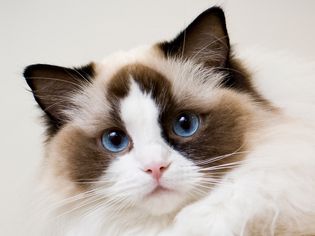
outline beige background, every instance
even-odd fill
[[[19,232],[25,219],[25,211],[20,209],[29,204],[24,192],[29,188],[30,182],[41,159],[42,128],[39,124],[39,111],[35,108],[35,104],[21,75],[24,66],[33,63],[49,63],[67,66],[78,65],[94,60],[98,60],[113,51],[127,49],[140,44],[145,44],[172,37],[176,34],[196,16],[214,2],[209,0],[135,0],[131,1],[113,0],[94,1],[60,0],[43,1],[35,0],[20,1],[14,0],[0,0],[0,69],[1,73],[0,86],[0,103],[1,107],[0,126],[0,180],[1,184],[0,205],[0,235],[7,236],[26,235]],[[273,50],[287,49],[299,56],[315,60],[315,13],[315,0],[271,0],[267,1],[255,0],[232,0],[221,1],[226,11],[228,27],[232,43],[247,45],[257,44],[266,46]]]

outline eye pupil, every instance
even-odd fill
[[[173,130],[175,134],[181,137],[187,137],[191,136],[198,130],[199,126],[199,118],[197,115],[190,113],[186,113],[179,115],[175,120],[173,124]]]
[[[109,139],[112,144],[116,146],[119,146],[120,145],[122,141],[122,137],[121,136],[118,132],[114,131],[110,133],[109,134]]]
[[[179,119],[180,126],[183,128],[181,129],[188,130],[191,128],[191,123],[189,119],[186,115],[182,115]]]
[[[128,137],[123,131],[117,130],[110,130],[104,132],[101,139],[102,145],[104,148],[111,152],[115,152],[114,153],[123,151],[124,150],[128,147],[129,143],[129,141]]]

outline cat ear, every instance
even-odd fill
[[[228,59],[230,50],[229,38],[227,32],[224,13],[222,9],[218,7],[212,7],[202,13],[183,31],[174,39],[169,42],[165,42],[159,45],[166,56],[174,56],[179,58],[196,60],[196,62],[204,64],[208,66],[223,67]]]
[[[92,63],[79,68],[68,68],[43,64],[37,64],[28,66],[25,70],[23,74],[28,84],[31,89],[35,99],[47,116],[49,127],[57,130],[61,125],[65,123],[66,117],[63,111],[74,106],[71,102],[69,96],[82,89],[85,84],[90,83],[92,78],[94,75],[94,67]]]

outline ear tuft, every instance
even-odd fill
[[[207,66],[214,67],[220,67],[224,66],[229,56],[230,48],[228,33],[226,27],[225,16],[223,10],[219,7],[212,7],[202,13],[184,30],[174,39],[172,41],[161,43],[159,46],[167,57],[175,57],[194,60],[198,63],[201,63]]]
[[[71,100],[71,96],[84,88],[84,86],[92,82],[92,79],[95,75],[94,65],[92,63],[85,66],[77,68],[67,68],[58,66],[43,64],[36,64],[26,67],[23,74],[27,83],[31,89],[35,99],[40,107],[45,113],[49,130],[53,133],[59,129],[66,121],[65,110],[70,109],[75,105]]]

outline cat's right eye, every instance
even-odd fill
[[[108,130],[104,132],[101,138],[101,142],[103,147],[107,150],[111,152],[116,153],[124,151],[127,147],[128,148],[130,141],[129,142],[129,137],[123,131],[116,129],[111,129],[113,130]]]

